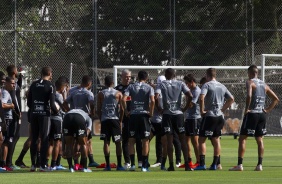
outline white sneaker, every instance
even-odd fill
[[[35,172],[37,169],[33,164],[30,169],[30,172]]]
[[[161,163],[158,162],[154,164],[149,167],[157,167],[161,166]]]
[[[263,169],[262,170],[262,165],[260,164],[256,166],[255,171],[262,171]]]
[[[243,171],[243,165],[241,164],[239,165],[238,165],[234,167],[229,169],[229,171]]]
[[[92,170],[88,168],[85,168],[81,171],[84,172],[92,172]]]
[[[126,170],[130,168],[131,166],[131,164],[129,163],[124,163],[124,169]]]
[[[222,170],[222,165],[220,164],[217,165],[217,170]]]
[[[129,171],[135,171],[136,168],[134,164],[133,167],[132,165],[129,169]]]
[[[50,172],[52,170],[48,167],[46,167],[44,168],[40,167],[39,171],[42,172]]]
[[[142,161],[139,161],[138,164],[138,168],[142,168]]]
[[[179,163],[176,163],[176,167],[178,168],[182,165],[179,161]]]

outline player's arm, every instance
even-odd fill
[[[155,96],[153,95],[151,95],[150,98],[149,114],[150,117],[154,116],[153,115],[155,103]]]
[[[50,106],[53,113],[56,114],[59,112],[59,111],[56,106],[55,103],[55,92],[54,88],[55,90],[54,86],[51,85],[51,90],[49,98],[50,102]]]
[[[199,98],[200,98],[199,102],[201,103],[199,103],[200,107],[200,112],[203,117],[206,113],[205,109],[204,111],[205,107],[204,103],[205,95],[203,94],[201,94]]]
[[[185,107],[181,110],[184,112],[189,108],[191,108],[192,98],[193,96],[190,90],[189,91],[185,93],[185,98],[186,102]]]
[[[272,91],[268,85],[266,85],[266,92],[267,96],[271,98],[271,102],[268,107],[263,110],[267,113],[269,112],[278,104],[279,100],[279,99],[276,94]]]
[[[12,103],[2,103],[2,108],[5,109],[14,109],[14,104]]]
[[[231,106],[234,101],[234,97],[232,95],[231,97],[227,99],[223,106],[221,110],[223,112],[228,108]]]
[[[117,99],[118,97],[119,107],[120,105],[119,114],[119,120],[121,124],[123,120],[124,113],[124,109],[121,103],[122,101],[123,96],[121,92],[118,92],[117,95],[118,95]],[[122,123],[121,125],[122,128]]]
[[[252,93],[253,89],[254,85],[253,87],[254,83],[250,80],[249,79],[246,83],[247,94],[245,108],[245,112],[243,113],[247,114],[249,110],[249,107],[251,103]]]
[[[101,120],[102,114],[102,105],[104,98],[103,93],[101,92],[99,92],[97,96],[97,114],[100,120]]]

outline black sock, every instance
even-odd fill
[[[165,167],[167,157],[166,159],[166,157],[162,157],[162,159],[161,166],[164,167]]]
[[[200,155],[200,166],[204,166],[205,164],[205,155]]]
[[[142,156],[142,166],[143,168],[147,168],[148,166],[147,162],[148,164],[148,156]]]
[[[122,157],[123,156],[119,155],[117,157],[117,162],[119,167],[122,167],[121,161]]]
[[[17,160],[19,161],[23,161],[23,159],[25,155],[27,152],[28,151],[22,150]]]
[[[217,165],[221,164],[220,159],[220,154],[218,157]]]
[[[89,163],[93,163],[94,161],[94,159],[93,154],[88,154]]]
[[[238,164],[236,165],[239,165],[243,163],[243,158],[242,157],[238,157]]]
[[[79,163],[78,159],[72,159],[74,160],[74,164],[78,164]]]
[[[170,162],[169,165],[170,168],[174,168],[174,162]]]
[[[188,157],[188,162],[189,164],[192,160],[192,158]]]
[[[3,167],[5,166],[4,161],[1,160],[0,163],[0,167],[4,168]]]
[[[52,168],[56,166],[56,161],[54,160],[51,161],[51,166]]]
[[[87,157],[81,157],[81,164],[83,167],[83,168],[87,169]]]
[[[218,156],[214,156],[213,159],[213,161],[212,165],[217,165],[218,161],[219,156],[218,158]]]
[[[135,164],[135,154],[131,154],[133,155],[130,155],[131,165],[132,166],[136,165]]]
[[[68,166],[69,164],[69,169],[73,168],[72,161],[72,157],[68,157],[70,158],[67,158]]]
[[[109,154],[108,156],[105,156],[106,166],[110,166],[109,156],[110,158]]]
[[[39,167],[41,164],[41,156],[39,151],[37,151],[36,154],[36,167]]]
[[[60,154],[59,154],[56,161],[56,166],[62,165],[60,164],[62,155]]]
[[[262,165],[262,162],[263,158],[262,157],[258,157],[258,164],[256,165]]]

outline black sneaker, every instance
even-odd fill
[[[168,167],[167,171],[175,171],[174,167]]]
[[[26,166],[24,162],[19,160],[16,160],[15,163],[15,165],[21,168],[28,168],[30,167]]]

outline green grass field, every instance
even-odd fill
[[[247,142],[247,149],[244,160],[244,172],[231,172],[227,170],[237,164],[237,153],[238,141],[234,140],[232,136],[223,136],[221,140],[222,146],[221,163],[224,169],[220,171],[200,171],[186,172],[182,169],[176,168],[176,172],[170,172],[162,171],[158,168],[150,168],[150,172],[144,173],[139,170],[132,172],[128,171],[124,172],[119,172],[114,170],[110,172],[104,172],[100,169],[94,168],[92,173],[84,173],[80,172],[70,173],[67,171],[57,171],[44,173],[40,172],[31,172],[27,169],[23,169],[18,171],[0,173],[0,183],[26,183],[24,184],[34,183],[38,184],[43,183],[97,183],[101,184],[106,183],[112,183],[116,184],[123,183],[141,183],[145,184],[150,183],[183,183],[194,182],[198,184],[203,183],[268,183],[281,183],[282,179],[282,158],[281,146],[282,142],[281,138],[275,137],[267,137],[264,139],[265,143],[265,154],[263,162],[263,171],[259,172],[253,171],[257,162],[257,149],[255,141],[253,138],[249,138]],[[95,160],[96,161],[103,164],[104,160],[102,149],[102,141],[100,141],[98,137],[93,137],[93,144]],[[207,144],[206,163],[208,167],[212,161],[212,147],[209,141]],[[14,158],[14,162],[18,155],[26,138],[21,138],[17,146]],[[154,164],[155,156],[154,141],[151,142],[150,163]],[[112,144],[112,157],[111,162],[116,162],[114,144]],[[23,161],[28,165],[30,165],[30,158],[28,153]],[[67,166],[66,160],[62,160],[62,165]]]

